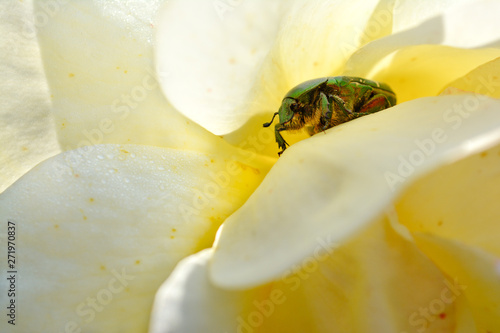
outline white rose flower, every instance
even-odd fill
[[[2,84],[0,179],[0,242],[5,257],[0,298],[5,314],[0,329],[9,332],[147,332],[270,332],[493,332],[500,329],[498,249],[500,125],[500,52],[496,1],[437,1],[427,5],[408,1],[151,1],[55,1],[1,4]],[[284,94],[296,85],[312,78],[337,75],[358,76],[390,84],[397,96],[399,105],[330,129],[312,137],[282,132],[291,145],[278,160],[273,130],[261,127],[279,107]]]

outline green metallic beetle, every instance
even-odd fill
[[[289,91],[284,98],[279,111],[274,114],[270,122],[262,125],[268,128],[272,123],[276,115],[279,115],[279,123],[275,125],[275,135],[277,144],[281,150],[277,155],[281,155],[289,144],[283,138],[280,132],[286,130],[299,130],[305,127],[310,136],[356,118],[383,110],[396,104],[396,95],[387,84],[357,77],[339,76],[335,77],[327,77],[310,80],[300,84]]]

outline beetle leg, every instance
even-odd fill
[[[328,128],[330,124],[330,121],[332,117],[333,111],[331,108],[326,95],[322,92],[320,94],[320,106],[322,122],[324,124],[323,129],[324,130]]]
[[[353,114],[353,111],[347,108],[344,101],[340,97],[335,95],[331,95],[332,101],[334,103],[329,103],[325,95],[322,92],[320,95],[321,101],[321,105],[323,120],[324,125],[322,129],[323,131],[331,127],[331,122],[333,114],[333,110],[334,104],[344,113],[346,117],[350,118]],[[326,108],[326,113],[325,111]]]
[[[280,149],[283,149],[278,153],[279,157],[284,151],[289,144],[285,141],[280,132],[281,131],[287,129],[281,124],[276,124],[275,127],[275,134],[276,142],[277,142]]]
[[[354,115],[352,110],[347,108],[344,101],[339,96],[333,95],[332,97],[336,104],[340,109],[342,111],[343,111],[346,116]]]

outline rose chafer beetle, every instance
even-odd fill
[[[270,127],[276,115],[279,115],[279,123],[275,125],[275,135],[277,144],[281,150],[277,155],[281,155],[289,144],[283,138],[280,132],[287,130],[298,130],[305,128],[310,136],[356,118],[383,110],[396,105],[396,95],[388,85],[383,83],[357,77],[341,76],[327,77],[310,80],[300,84],[289,91],[285,96],[279,111],[274,114],[270,122],[263,124],[264,127]]]

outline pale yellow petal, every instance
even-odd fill
[[[157,295],[152,320],[153,332],[209,332],[309,332],[313,333],[332,332],[366,333],[393,332],[411,332],[417,329],[424,329],[428,332],[451,332],[457,318],[454,303],[445,303],[441,299],[444,290],[450,283],[431,261],[420,252],[417,247],[394,232],[384,218],[345,244],[335,244],[329,237],[319,238],[313,252],[290,267],[276,281],[244,291],[228,291],[211,285],[207,277],[210,252],[201,253],[182,262],[166,282]],[[430,319],[426,319],[423,310]]]
[[[456,322],[455,329],[454,333],[470,333],[476,331],[476,325],[473,318],[470,307],[465,297],[458,297],[454,303],[456,311]]]
[[[399,103],[421,97],[438,95],[446,84],[464,75],[479,66],[500,56],[500,49],[493,48],[487,49],[461,49],[438,45],[422,45],[418,46],[410,46],[402,48],[383,59],[367,76],[389,84],[396,93],[397,97]]]
[[[378,221],[351,240],[342,245],[333,244],[323,238],[319,238],[315,251],[297,263],[292,267],[300,268],[293,274],[289,271],[285,273],[282,279],[269,286],[265,297],[260,296],[261,307],[268,302],[264,302],[277,290],[283,291],[285,301],[275,305],[275,312],[263,323],[263,332],[277,332],[283,324],[288,332],[410,332],[417,329],[425,328],[427,332],[443,332],[453,327],[456,317],[454,304],[444,304],[440,302],[438,308],[434,305],[448,283],[443,275],[432,262],[419,251],[414,244],[402,238],[391,229],[384,219]],[[255,303],[248,310],[255,312],[260,310]],[[422,315],[422,308],[430,317],[430,321]],[[247,314],[245,318],[251,324],[251,315]],[[325,243],[330,243],[334,247],[324,248]],[[324,253],[331,251],[326,259]]]
[[[487,95],[491,97],[500,98],[500,58],[495,59],[490,61],[477,67],[462,77],[448,84],[442,92],[445,93],[458,90],[460,92],[473,92],[477,94]]]
[[[413,232],[427,232],[448,239],[453,239],[472,246],[476,246],[500,257],[500,243],[497,238],[500,233],[500,206],[496,203],[500,195],[500,144],[490,149],[474,155],[453,164],[443,167],[417,182],[404,193],[397,206],[400,221]]]
[[[456,280],[451,289],[455,295],[464,294],[466,298],[477,326],[477,332],[495,332],[500,330],[500,258],[473,246],[469,246],[457,240],[448,240],[434,235],[419,233],[415,233],[415,239],[418,246],[449,276]],[[496,231],[485,231],[493,233]]]
[[[423,98],[400,104],[392,108],[338,126],[296,144],[287,149],[262,183],[243,206],[224,223],[216,243],[212,269],[211,273],[215,283],[224,287],[242,288],[264,283],[277,277],[288,267],[313,251],[319,237],[331,236],[333,241],[341,243],[374,221],[400,193],[403,188],[430,171],[438,169],[455,160],[485,149],[500,142],[500,101],[483,96],[461,95]]]
[[[0,152],[0,193],[6,188],[35,165],[41,161],[60,152],[57,140],[51,112],[48,88],[43,72],[30,2],[1,2],[0,7]]]
[[[8,240],[15,243],[15,264],[11,269],[17,271],[16,280],[18,319],[14,330],[4,319],[0,323],[0,331],[21,332],[60,332],[80,328],[84,332],[145,332],[154,293],[180,259],[212,244],[215,232],[222,221],[241,205],[262,179],[265,173],[256,160],[248,162],[244,156],[224,154],[207,154],[154,147],[131,145],[98,145],[63,153],[37,166],[0,195],[0,219],[4,222],[0,234],[0,246],[7,250]],[[0,282],[1,290],[8,290],[8,280],[4,277]],[[9,220],[15,227],[15,237],[8,233]],[[3,304],[9,303],[6,292],[0,295]]]
[[[51,4],[36,1],[36,9],[48,17],[38,30],[44,65],[52,96],[57,131],[61,145],[66,150],[88,145],[106,143],[142,144],[207,151],[220,140],[179,114],[166,100],[160,90],[153,61],[153,35],[156,23],[154,18],[161,1],[151,1],[147,3],[131,1],[99,1],[75,1]],[[51,8],[47,14],[47,5]],[[160,76],[168,74],[160,72]]]

